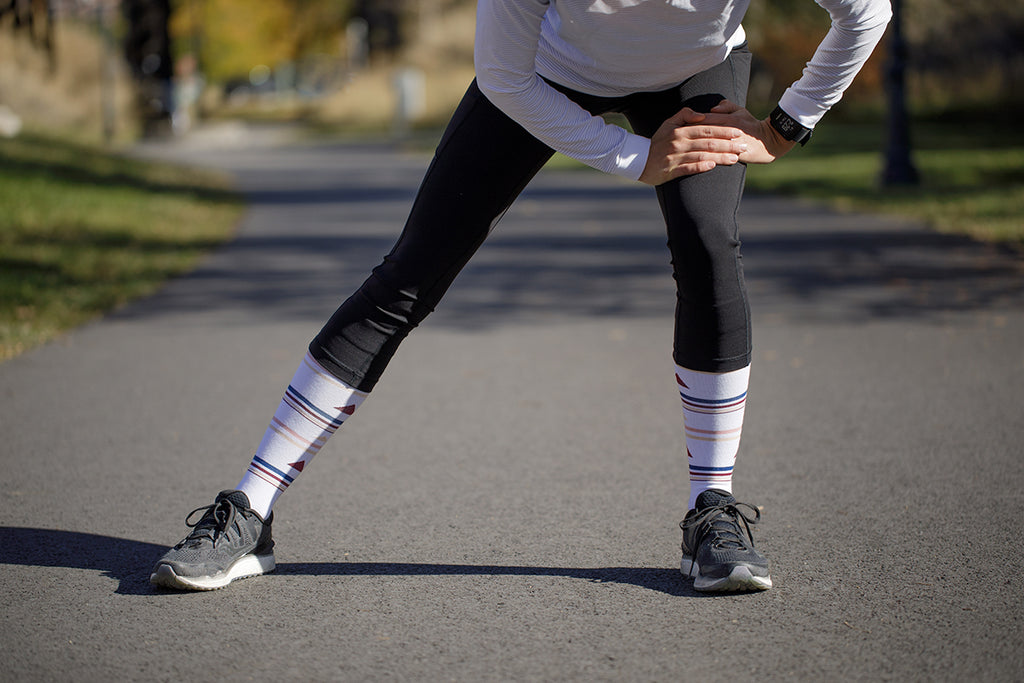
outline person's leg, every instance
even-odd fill
[[[262,504],[252,506],[265,515],[274,501],[374,386],[404,337],[431,311],[503,213],[552,152],[490,104],[473,83],[457,109],[425,175],[405,227],[395,247],[358,290],[341,305],[309,346],[309,353],[292,382],[239,488]]]
[[[403,339],[433,310],[454,279],[525,186],[554,152],[493,106],[473,83],[452,119],[422,183],[404,231],[395,246],[355,294],[342,304],[310,345],[310,354],[334,376],[362,391],[370,392]]]
[[[703,489],[716,488],[731,492],[731,467],[737,451],[751,352],[750,316],[742,270],[736,217],[743,189],[745,165],[715,167],[711,172],[680,178],[657,187],[657,194],[666,222],[677,294],[674,353],[676,376],[683,400],[691,474],[690,509]],[[650,135],[667,116],[684,106],[706,111],[724,98],[744,104],[749,64],[749,52],[733,54],[727,62],[695,76],[671,91],[644,96],[626,113],[640,133]]]
[[[237,490],[222,492],[201,518],[190,536],[159,560],[150,580],[169,587],[198,589],[220,587],[234,580],[273,569],[269,530],[274,502],[372,389],[402,340],[432,311],[456,276],[520,192],[553,153],[488,102],[473,82],[449,124],[423,180],[407,223],[396,245],[355,294],[343,303],[312,342]]]
[[[690,486],[688,509],[693,509],[700,494],[712,488],[732,493],[732,476],[741,437],[749,376],[749,366],[727,372],[699,372],[677,365],[675,371],[683,412]]]
[[[268,517],[276,500],[305,468],[328,440],[366,398],[366,393],[358,391],[328,373],[307,353],[295,373],[286,390],[246,471],[236,489],[246,494],[251,508],[264,518]]]
[[[658,187],[657,194],[666,223],[677,294],[673,358],[683,407],[690,478],[689,521],[693,521],[697,512],[730,506],[728,526],[738,532],[739,519],[732,494],[732,473],[741,435],[751,356],[750,316],[740,258],[737,214],[744,184],[745,166],[738,164],[671,181]],[[697,75],[670,91],[634,96],[625,113],[638,133],[649,136],[669,117],[684,106],[705,112],[724,98],[744,105],[751,57],[745,49],[734,52],[726,62]],[[768,587],[767,562],[737,536],[728,543],[743,545],[745,555],[729,554],[707,559],[705,569],[728,572],[722,577],[697,576],[696,585],[703,590],[729,590]],[[731,577],[737,560],[744,565],[743,574],[755,574],[748,582]],[[698,549],[684,536],[684,552],[692,565]],[[719,517],[712,515],[710,524],[725,524]],[[724,560],[725,567],[711,567]],[[704,530],[699,536],[713,538]]]

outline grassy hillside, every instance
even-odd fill
[[[230,236],[242,208],[223,178],[207,173],[125,159],[86,145],[27,135],[14,139],[0,139],[0,361],[9,358],[131,299],[152,292],[169,277],[188,271],[201,255]]]

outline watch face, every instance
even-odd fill
[[[810,131],[804,127],[784,112],[781,108],[777,108],[772,114],[770,118],[771,123],[782,136],[784,138],[791,141],[801,141],[809,136]]]

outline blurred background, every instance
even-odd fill
[[[475,1],[461,0],[0,0],[0,361],[154,288],[166,278],[189,270],[204,251],[230,237],[242,208],[228,177],[140,161],[138,145],[248,145],[271,137],[374,140],[429,151],[472,77]],[[904,216],[934,229],[992,243],[1019,256],[1024,246],[1024,140],[1018,110],[1024,94],[1024,4],[1018,0],[893,0],[896,16],[878,50],[845,97],[815,130],[814,139],[779,163],[749,168],[747,192],[766,192],[825,202],[834,209]],[[829,26],[828,14],[811,0],[758,0],[744,22],[755,58],[748,108],[765,117],[803,67]],[[557,155],[551,163],[574,169],[583,167]]]
[[[76,133],[81,138],[108,142],[184,132],[206,120],[231,117],[300,121],[338,131],[380,130],[399,125],[427,127],[442,125],[471,77],[475,3],[470,0],[135,0],[0,0],[0,101],[10,122],[17,116],[25,127]],[[1016,0],[900,0],[906,100],[915,116],[931,116],[951,111],[1014,109],[1024,84],[1024,4]],[[745,23],[757,59],[751,99],[754,109],[767,109],[798,74],[829,24],[827,14],[810,0],[767,0],[753,3]],[[885,117],[887,72],[893,57],[891,39],[875,55],[832,118]]]

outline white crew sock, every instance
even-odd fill
[[[246,472],[237,488],[248,495],[251,507],[265,519],[269,514],[275,502],[333,434],[366,398],[367,394],[354,389],[329,373],[307,353],[289,385]]]
[[[732,476],[741,436],[750,367],[724,373],[707,373],[690,370],[676,365],[676,377],[683,407],[690,485],[688,509],[693,509],[698,495],[711,487],[732,493]]]

